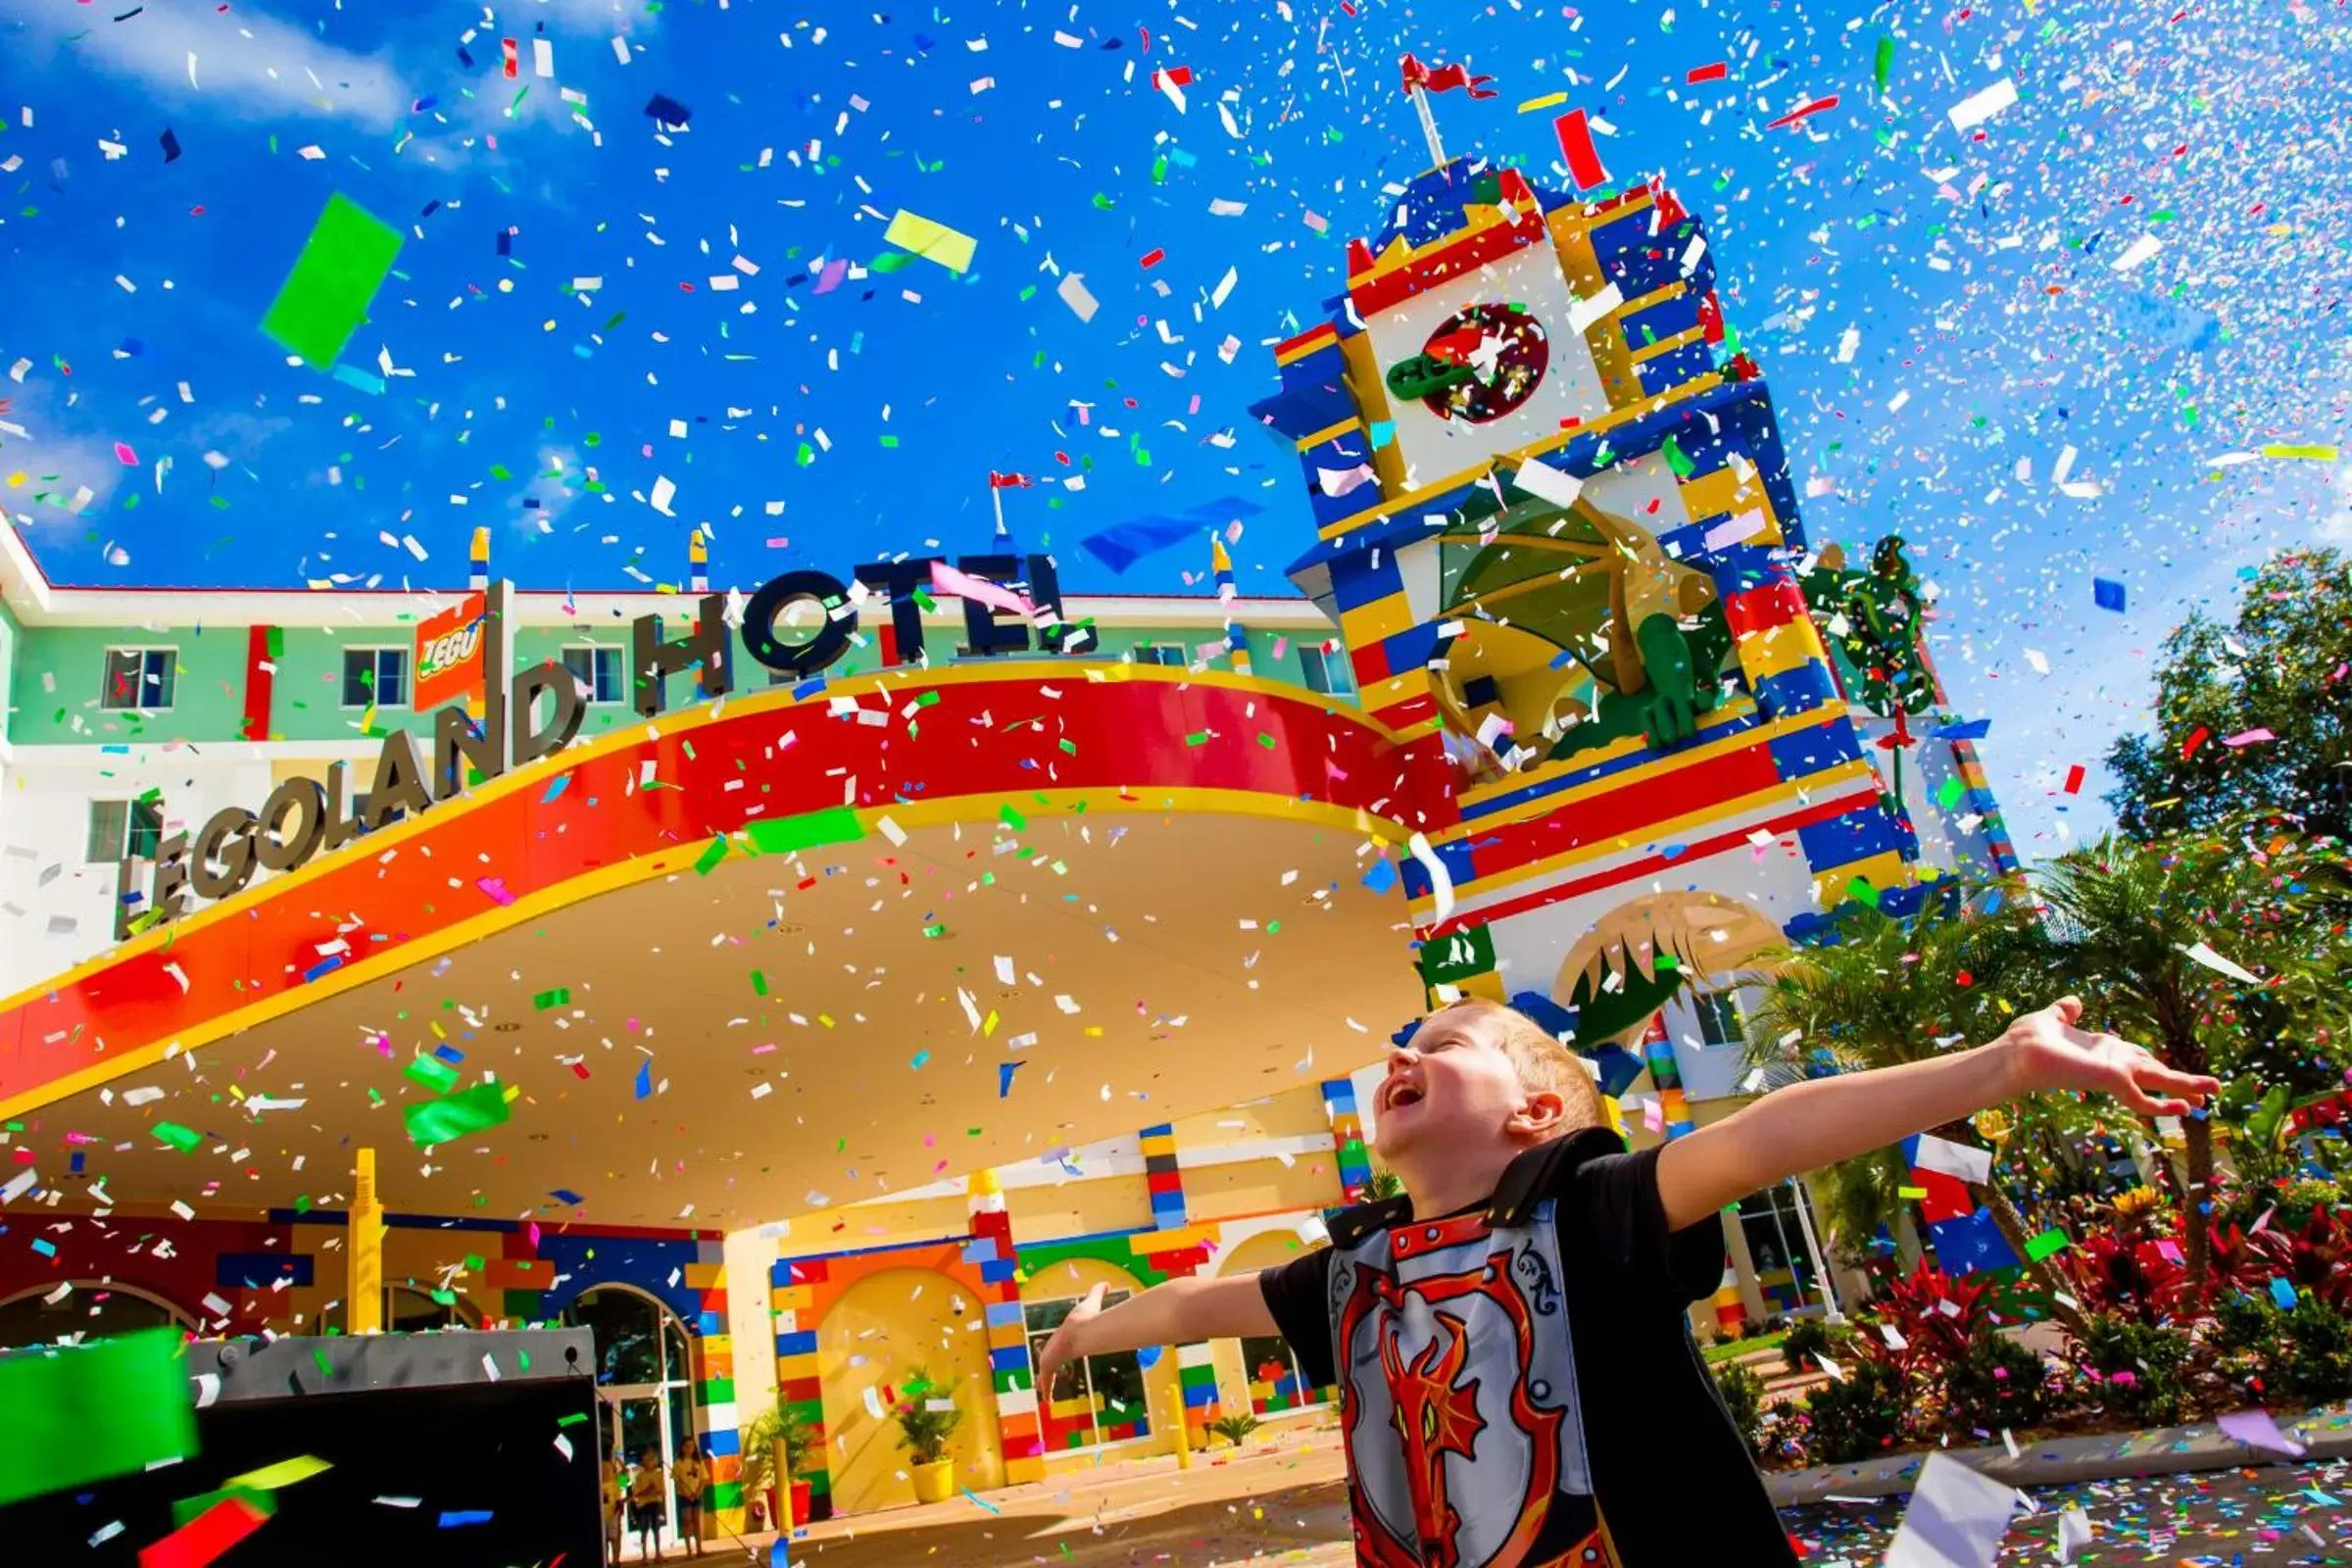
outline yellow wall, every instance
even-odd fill
[[[854,1512],[912,1502],[912,1489],[895,1421],[873,1417],[866,1403],[867,1389],[888,1408],[884,1386],[896,1387],[916,1367],[925,1368],[935,1384],[951,1386],[964,1416],[949,1446],[957,1485],[978,1492],[1005,1484],[981,1302],[956,1282],[926,1269],[892,1269],[861,1280],[835,1302],[818,1328],[822,1396],[833,1502],[837,1511]]]
[[[1098,1259],[1074,1258],[1056,1262],[1020,1283],[1020,1297],[1024,1303],[1082,1296],[1097,1284],[1140,1294],[1146,1287],[1129,1272]],[[1149,1439],[1116,1450],[1123,1455],[1141,1455],[1173,1451],[1175,1431],[1182,1409],[1178,1365],[1173,1348],[1168,1348],[1153,1365],[1144,1370],[1143,1377],[1152,1431]],[[1049,1472],[1094,1465],[1097,1461],[1092,1452],[1058,1458],[1051,1449],[1047,1455]],[[1051,1391],[1039,1390],[1041,1409]]]
[[[1184,1170],[1188,1216],[1191,1222],[1239,1218],[1298,1209],[1319,1209],[1341,1201],[1342,1192],[1335,1152],[1296,1155],[1289,1166],[1274,1158]]]

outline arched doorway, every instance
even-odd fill
[[[1250,1412],[1261,1417],[1324,1405],[1334,1397],[1336,1390],[1308,1385],[1287,1339],[1279,1334],[1241,1337],[1237,1342],[1239,1370],[1247,1388]],[[1288,1227],[1264,1231],[1245,1239],[1226,1252],[1217,1271],[1220,1276],[1257,1273],[1296,1259],[1301,1252],[1299,1233]]]
[[[600,1285],[583,1292],[562,1310],[561,1321],[566,1326],[588,1328],[594,1336],[596,1383],[604,1408],[600,1441],[606,1453],[617,1452],[633,1465],[648,1446],[656,1449],[665,1473],[666,1527],[659,1540],[663,1548],[678,1544],[674,1479],[668,1476],[680,1443],[695,1436],[689,1341],[679,1318],[658,1299],[630,1285]],[[624,1540],[624,1555],[637,1549],[633,1534]]]
[[[193,1328],[194,1319],[159,1296],[131,1287],[95,1280],[69,1281],[71,1292],[53,1301],[56,1286],[31,1288],[0,1301],[0,1349],[47,1344],[77,1336],[86,1340],[109,1338],[157,1327]]]
[[[889,1415],[888,1397],[918,1368],[958,1406],[963,1415],[947,1447],[957,1485],[979,1493],[1004,1484],[1003,1446],[985,1333],[976,1328],[986,1320],[978,1295],[954,1277],[924,1268],[890,1268],[859,1279],[827,1308],[817,1331],[830,1494],[836,1516],[914,1501],[898,1425]]]

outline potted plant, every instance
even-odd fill
[[[899,1443],[907,1452],[917,1502],[943,1502],[955,1494],[953,1462],[947,1455],[948,1441],[959,1425],[963,1414],[945,1386],[933,1384],[926,1369],[919,1366],[911,1370],[902,1384],[892,1414],[899,1427]]]
[[[780,1535],[809,1522],[811,1484],[799,1478],[816,1436],[812,1425],[798,1411],[780,1400],[757,1417],[742,1433],[744,1483],[747,1495],[766,1492],[769,1520]]]

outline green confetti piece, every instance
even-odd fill
[[[568,1004],[570,1001],[570,994],[567,988],[558,988],[536,994],[533,1000],[535,1009],[541,1011]]]
[[[697,874],[706,876],[724,859],[728,852],[727,841],[722,835],[714,838],[698,858],[694,867]]]
[[[404,1076],[436,1094],[446,1094],[456,1088],[460,1075],[454,1067],[434,1057],[420,1056],[412,1059],[404,1069]]]
[[[421,1146],[438,1145],[505,1123],[513,1114],[503,1084],[485,1083],[442,1099],[403,1107],[404,1120],[411,1140]]]
[[[260,325],[267,335],[318,370],[328,369],[359,327],[403,245],[402,233],[338,193],[331,196]]]
[[[746,826],[746,833],[756,847],[765,853],[788,853],[862,839],[866,832],[854,808],[835,807],[783,818],[756,820]]]
[[[192,1390],[176,1328],[159,1327],[49,1355],[28,1354],[0,1359],[0,1451],[9,1457],[0,1467],[0,1506],[194,1455],[198,1450]]]
[[[761,997],[769,996],[768,986],[762,970],[756,969],[751,972],[751,983],[756,994]]]
[[[1873,908],[1879,907],[1880,892],[1863,877],[1857,875],[1850,880],[1846,890],[1849,897]]]
[[[1878,95],[1883,98],[1886,93],[1891,68],[1895,53],[1895,43],[1890,35],[1877,41],[1874,69],[1874,76]]]
[[[183,1152],[192,1152],[202,1141],[200,1136],[191,1129],[171,1121],[158,1121],[153,1130],[158,1138]]]
[[[1961,800],[1965,792],[1964,786],[1958,777],[1954,776],[1945,779],[1937,791],[1936,802],[1939,808],[1947,812],[1953,809]]]
[[[265,1517],[273,1517],[276,1506],[274,1494],[247,1486],[232,1486],[187,1498],[174,1500],[172,1506],[174,1528],[183,1527],[196,1517],[221,1502],[233,1497],[246,1504]]]
[[[2053,1228],[2030,1239],[2027,1244],[2027,1255],[2031,1261],[2039,1262],[2065,1250],[2071,1244],[2068,1237],[2061,1229]]]
[[[1025,831],[1027,824],[1025,816],[1015,808],[1008,803],[1000,808],[1000,820],[1012,828],[1016,832]]]

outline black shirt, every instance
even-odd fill
[[[1669,1233],[1656,1182],[1657,1148],[1628,1154],[1614,1131],[1592,1127],[1521,1155],[1488,1201],[1456,1214],[1416,1221],[1405,1198],[1347,1209],[1333,1219],[1333,1246],[1259,1276],[1264,1297],[1309,1386],[1340,1385],[1358,1562],[1386,1568],[1510,1568],[1514,1565],[1616,1563],[1621,1568],[1776,1568],[1796,1558],[1688,1329],[1686,1305],[1717,1291],[1725,1252],[1717,1217]]]

